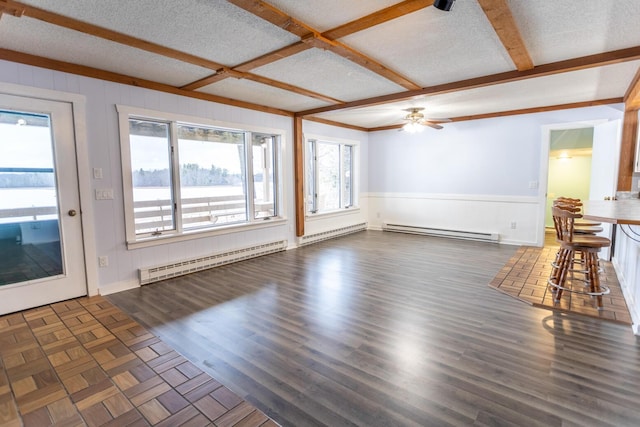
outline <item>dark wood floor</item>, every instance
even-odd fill
[[[275,254],[112,295],[109,299],[202,369],[284,426],[428,426],[463,425],[572,426],[640,426],[640,344],[628,326],[574,314],[532,307],[486,286],[516,251],[516,247],[410,235],[368,231],[290,251]]]

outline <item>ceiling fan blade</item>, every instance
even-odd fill
[[[426,119],[425,122],[434,123],[447,123],[452,122],[452,120],[447,118],[442,118],[438,119]]]
[[[422,124],[430,127],[438,130],[443,129],[443,126],[442,126],[430,121],[427,121]]]

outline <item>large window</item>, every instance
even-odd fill
[[[225,226],[248,224],[279,216],[278,158],[280,134],[225,128],[185,121],[150,118],[124,107],[119,107],[121,128],[127,129],[122,135],[123,179],[125,186],[125,206],[127,218],[127,237],[129,242],[148,239],[157,236],[167,236],[218,229]]]
[[[305,171],[306,175],[306,211],[311,214],[335,211],[342,209],[353,207],[357,199],[354,194],[354,167],[355,151],[357,147],[356,143],[351,143],[321,140],[316,138],[307,138]]]

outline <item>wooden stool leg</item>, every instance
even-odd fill
[[[571,261],[574,255],[573,251],[568,249],[564,249],[561,258],[557,282],[558,288],[557,287],[555,302],[559,302],[561,298],[566,281],[567,274],[570,268],[572,263]]]
[[[603,309],[603,300],[601,292],[599,272],[598,261],[598,257],[596,253],[592,253],[590,259],[590,274],[591,288],[591,292],[597,293],[596,298],[596,307],[599,311]]]

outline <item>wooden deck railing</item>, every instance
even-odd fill
[[[14,222],[28,221],[31,220],[37,220],[42,219],[38,217],[49,215],[57,215],[57,206],[43,206],[41,207],[26,207],[22,208],[0,209],[0,219],[13,218],[17,219]]]
[[[210,224],[223,224],[247,220],[246,214],[247,210],[245,197],[241,195],[233,195],[231,196],[203,197],[182,199],[182,223],[185,228],[193,228]],[[145,231],[170,229],[174,226],[172,214],[173,206],[171,200],[167,199],[134,202],[135,227],[137,232]],[[255,203],[257,212],[262,212],[264,217],[273,215],[273,202]]]
[[[187,228],[194,228],[199,225],[232,223],[246,220],[246,201],[243,195],[229,196],[203,197],[182,199],[182,223]],[[159,230],[173,228],[173,219],[172,215],[173,207],[171,200],[167,199],[134,202],[134,214],[136,231]],[[44,206],[42,207],[32,207],[5,209],[0,209],[0,223],[4,219],[16,219],[8,222],[19,222],[40,220],[44,216],[57,215],[57,206]],[[269,202],[255,203],[255,210],[265,217],[274,215],[274,202]]]

